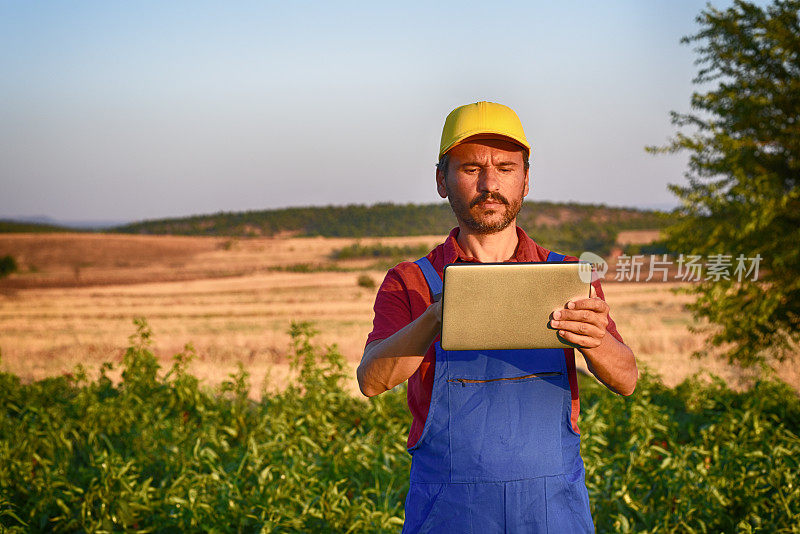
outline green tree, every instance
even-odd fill
[[[691,96],[691,114],[672,113],[672,122],[681,129],[666,147],[649,149],[655,152],[689,152],[688,186],[670,185],[670,190],[682,200],[679,222],[668,229],[669,247],[677,252],[702,255],[706,261],[714,254],[731,255],[731,279],[705,279],[690,290],[698,295],[691,307],[695,315],[715,324],[709,341],[723,348],[729,360],[747,366],[786,358],[797,351],[800,321],[800,127],[800,0],[777,0],[765,7],[738,0],[729,8],[721,11],[709,5],[696,19],[701,28],[697,34],[683,38],[681,42],[697,44],[699,72],[694,81],[700,88]],[[753,280],[753,273],[741,281],[734,275],[740,254],[744,258],[761,257],[758,280]],[[753,261],[742,261],[747,268],[753,267]]]

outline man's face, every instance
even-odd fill
[[[523,199],[528,193],[528,172],[524,165],[524,149],[515,143],[496,139],[477,139],[464,142],[448,151],[449,159],[446,177],[444,170],[437,170],[437,190],[442,198],[447,198],[459,222],[476,233],[487,234],[499,232],[514,222],[521,208]]]

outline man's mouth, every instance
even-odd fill
[[[474,207],[478,205],[487,206],[503,205],[508,203],[506,199],[501,196],[497,196],[481,195],[475,199],[470,203],[470,207]]]

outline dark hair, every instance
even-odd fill
[[[445,153],[440,157],[439,161],[436,165],[437,170],[443,173],[444,178],[446,178],[449,164],[449,154]],[[529,169],[530,165],[529,159],[525,156],[523,156],[524,168],[526,171]]]

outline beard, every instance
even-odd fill
[[[474,232],[478,234],[490,234],[502,231],[514,221],[522,207],[522,195],[517,199],[510,201],[498,193],[483,192],[468,203],[448,194],[448,200],[457,219]],[[488,200],[501,203],[501,205],[491,208],[496,214],[498,210],[502,210],[500,218],[482,211],[478,205]]]

